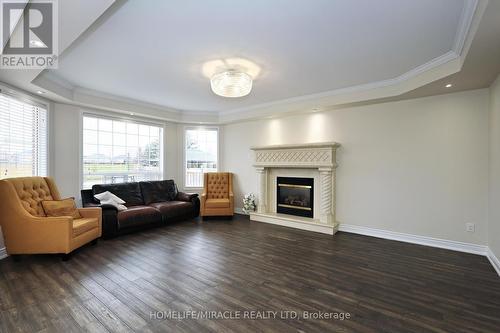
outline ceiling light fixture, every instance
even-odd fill
[[[451,84],[448,84],[444,87],[449,88],[450,88],[454,85]]]
[[[45,94],[45,92],[40,90],[39,91],[38,89],[37,94],[41,94],[39,95],[44,94]]]
[[[215,74],[210,79],[212,91],[219,96],[231,98],[241,97],[245,96],[249,94],[252,88],[252,77],[247,73],[235,70],[228,70],[223,72]]]

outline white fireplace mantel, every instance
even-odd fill
[[[340,145],[334,142],[284,145],[257,147],[250,148],[255,152],[254,166],[259,174],[259,191],[257,212],[250,214],[251,220],[276,224],[329,234],[333,234],[337,231],[338,225],[335,219],[335,170],[337,166],[336,161],[336,150]],[[284,214],[277,214],[275,207],[271,204],[273,197],[276,193],[275,189],[269,187],[269,182],[274,180],[275,175],[271,176],[271,171],[284,172],[289,176],[293,176],[294,170],[303,169],[302,175],[307,174],[318,181],[315,185],[319,187],[319,209],[314,209],[314,218],[307,218]]]

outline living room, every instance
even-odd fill
[[[500,112],[500,2],[495,0],[265,1],[242,2],[212,1],[2,1],[2,45],[0,79],[0,332],[120,331],[185,332],[496,332],[500,331]]]

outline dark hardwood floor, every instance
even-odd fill
[[[22,256],[20,263],[8,258],[0,261],[0,332],[130,332],[399,332],[500,332],[500,279],[485,257],[338,232],[334,237],[249,221],[246,217],[236,216],[233,220],[189,221],[124,236],[80,249],[70,261],[62,262],[57,255]],[[277,310],[276,319],[191,319],[165,319],[165,316],[211,315],[204,311],[213,311],[212,316],[272,315]],[[350,315],[350,319],[303,319],[304,311],[317,315],[327,313]],[[301,318],[284,318],[295,313]]]

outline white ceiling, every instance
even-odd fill
[[[466,34],[466,0],[255,0],[251,1],[211,0],[147,1],[129,0],[115,10],[98,26],[75,42],[59,59],[59,69],[50,72],[50,76],[60,78],[74,86],[179,110],[229,112],[307,95],[329,92],[344,88],[374,83],[396,78],[457,50]],[[252,61],[261,67],[261,74],[255,79],[253,93],[242,99],[224,99],[211,93],[209,79],[202,75],[203,62],[230,57],[240,57]]]

